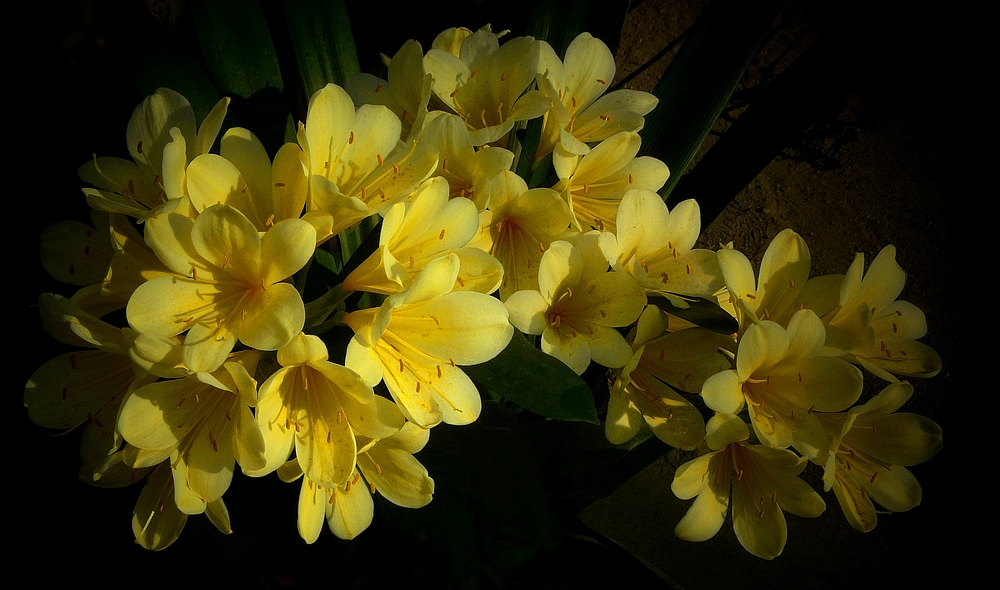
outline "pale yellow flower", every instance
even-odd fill
[[[439,162],[433,176],[440,176],[448,181],[451,198],[461,197],[473,201],[481,212],[489,204],[488,183],[499,174],[510,169],[513,162],[514,154],[506,149],[488,146],[476,150],[464,121],[457,116],[439,111],[435,111],[428,117],[428,121],[420,139],[429,143],[439,150]]]
[[[573,224],[580,232],[592,229],[615,232],[618,207],[626,193],[633,189],[659,190],[665,183],[669,175],[669,170],[663,162],[648,156],[635,158],[641,145],[641,138],[635,132],[620,132],[601,142],[585,155],[574,154],[559,146],[553,153],[553,165],[560,180],[553,188],[562,195],[569,205],[573,214]]]
[[[597,234],[593,233],[582,235],[575,246],[566,241],[554,241],[541,259],[538,276],[539,290],[520,290],[504,301],[510,311],[510,322],[524,333],[541,334],[541,350],[561,360],[578,374],[582,374],[592,360],[611,369],[625,366],[633,356],[632,349],[615,328],[628,325],[638,318],[646,304],[646,297],[641,285],[628,275],[608,270],[608,264],[597,244]]]
[[[156,382],[139,388],[125,401],[118,418],[118,426],[124,439],[137,450],[131,460],[134,467],[149,467],[169,458],[174,482],[174,499],[178,508],[186,514],[201,514],[214,502],[218,501],[229,487],[236,461],[246,470],[260,469],[264,464],[264,445],[262,437],[249,407],[256,403],[256,383],[251,376],[260,353],[245,351],[235,354],[218,370],[186,378]]]
[[[499,287],[503,276],[503,266],[488,253],[468,245],[480,231],[479,212],[471,201],[464,199],[449,199],[448,183],[442,178],[436,177],[423,182],[411,199],[393,206],[384,216],[379,247],[344,280],[342,288],[347,291],[365,291],[386,294],[398,293],[410,287],[418,274],[431,260],[453,253],[459,257],[460,267],[455,286],[455,290],[473,290],[490,294]]]
[[[587,144],[601,141],[621,131],[640,131],[644,124],[643,116],[657,106],[658,98],[646,92],[623,89],[604,95],[615,75],[614,57],[604,43],[585,32],[578,35],[566,50],[565,60],[560,60],[550,45],[540,40],[540,54],[537,78],[540,90],[552,101],[552,107],[546,115],[545,126],[536,155],[537,159],[551,152],[557,143],[571,153],[582,155],[589,151]]]
[[[643,424],[651,428],[654,434],[668,445],[689,450],[693,449],[704,440],[705,424],[700,412],[677,391],[698,392],[708,377],[730,366],[729,359],[717,351],[726,337],[701,328],[693,328],[667,333],[667,315],[654,306],[648,306],[639,318],[632,346],[634,353],[628,364],[618,372],[611,387],[605,430],[608,440],[614,444],[623,444],[638,434]]]
[[[673,211],[669,211],[662,198],[653,190],[633,189],[626,193],[617,212],[616,225],[617,234],[602,233],[602,248],[615,270],[626,273],[636,278],[643,286],[648,294],[656,294],[667,298],[676,307],[689,308],[686,298],[706,298],[712,296],[724,284],[715,251],[692,248],[700,234],[700,211],[696,201],[689,199],[678,204]]]
[[[893,512],[904,512],[920,504],[921,488],[914,476],[904,467],[926,462],[942,448],[942,431],[936,423],[920,415],[896,412],[913,394],[912,386],[905,382],[891,384],[865,404],[844,413],[818,415],[832,442],[828,451],[813,461],[825,466],[824,481],[826,491],[833,489],[845,515],[853,527],[864,532],[872,530],[877,522],[877,512],[872,501]]]
[[[527,90],[535,78],[539,52],[539,43],[531,37],[521,37],[508,40],[501,46],[496,35],[486,27],[466,37],[457,56],[447,51],[431,48],[424,58],[424,67],[433,77],[433,92],[446,106],[464,120],[469,129],[473,144],[478,146],[499,141],[512,129],[515,122],[542,116],[549,108],[550,100],[537,90]]]
[[[420,44],[413,40],[407,40],[388,63],[388,80],[383,80],[370,74],[362,73],[353,76],[347,81],[346,89],[356,105],[369,104],[385,105],[401,120],[401,138],[405,140],[420,134],[427,114],[427,106],[431,96],[431,75],[425,72],[423,64],[423,54]]]
[[[859,398],[862,386],[862,375],[856,367],[840,359],[818,356],[825,340],[825,331],[822,323],[812,310],[801,310],[793,316],[786,329],[771,321],[763,321],[749,327],[739,341],[735,369],[721,372],[707,379],[701,392],[706,405],[717,412],[736,414],[747,404],[754,429],[761,441],[771,447],[786,448],[793,444],[804,454],[814,456],[829,445],[828,438],[814,412],[835,412],[844,410]]]
[[[127,144],[133,161],[98,156],[78,169],[79,178],[97,187],[83,189],[89,204],[96,209],[144,219],[155,208],[167,199],[181,196],[184,172],[187,162],[200,154],[207,153],[218,135],[229,104],[229,98],[222,99],[211,111],[196,132],[194,112],[188,100],[174,91],[162,88],[142,102],[133,113],[127,128]],[[171,187],[176,187],[177,194],[171,194]]]
[[[127,312],[129,322],[137,331],[165,339],[188,331],[184,338],[184,362],[191,371],[212,371],[219,367],[238,340],[258,350],[277,350],[301,331],[304,323],[304,306],[294,286],[283,281],[304,266],[314,251],[316,233],[310,223],[292,218],[278,223],[263,235],[238,210],[226,205],[216,205],[206,210],[194,221],[167,208],[148,220],[146,226],[146,242],[176,275],[158,277],[141,285],[129,301]]]
[[[430,262],[407,290],[387,298],[380,308],[355,311],[346,315],[342,320],[356,332],[347,349],[346,365],[357,372],[372,386],[384,380],[391,395],[408,419],[425,428],[444,422],[457,425],[472,423],[480,414],[482,401],[477,388],[459,366],[482,363],[493,358],[507,346],[513,333],[507,310],[499,300],[478,292],[453,290],[459,271],[459,257],[453,253]]]
[[[783,510],[804,517],[818,517],[825,509],[825,503],[819,495],[797,476],[805,468],[806,460],[787,450],[747,444],[749,430],[742,420],[733,415],[717,415],[708,422],[706,438],[711,452],[686,463],[678,468],[670,489],[680,499],[697,498],[675,529],[676,536],[689,541],[702,541],[712,538],[721,528],[731,504],[736,537],[744,548],[757,557],[772,559],[781,554],[787,539],[787,530]]]

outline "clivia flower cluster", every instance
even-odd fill
[[[816,517],[826,505],[798,476],[808,460],[821,466],[850,523],[863,531],[875,526],[874,502],[897,512],[919,504],[920,487],[904,467],[929,459],[941,446],[941,430],[927,418],[896,412],[913,390],[894,376],[927,377],[941,369],[938,355],[917,340],[927,331],[922,312],[897,298],[906,280],[889,245],[865,272],[861,255],[844,275],[809,278],[809,249],[790,229],[773,240],[756,279],[747,257],[727,246],[718,252],[693,248],[700,232],[699,205],[690,199],[669,210],[657,193],[670,175],[665,163],[638,155],[644,118],[658,101],[646,92],[607,89],[616,69],[605,43],[582,33],[560,59],[547,43],[526,36],[501,42],[489,28],[445,30],[427,52],[410,40],[389,60],[387,81],[362,73],[342,88],[330,83],[314,95],[294,139],[271,157],[250,129],[223,127],[229,99],[222,99],[199,126],[185,97],[163,88],[137,106],[125,132],[131,160],[98,156],[78,169],[97,227],[61,221],[43,233],[43,264],[57,278],[81,286],[70,298],[47,294],[39,298],[44,327],[54,338],[85,350],[57,356],[37,370],[24,389],[30,419],[45,427],[68,430],[83,425],[83,479],[108,488],[144,481],[131,521],[139,545],[162,550],[179,537],[188,516],[204,513],[223,533],[232,530],[223,498],[238,466],[245,475],[300,482],[297,529],[306,543],[316,541],[325,521],[336,537],[352,539],[372,523],[374,493],[401,507],[420,508],[431,501],[435,483],[417,458],[434,426],[472,424],[482,411],[481,392],[462,367],[486,363],[506,349],[516,331],[537,336],[539,348],[581,375],[593,362],[612,370],[605,428],[608,441],[618,445],[650,433],[673,447],[710,451],[679,469],[672,490],[681,498],[698,498],[676,529],[682,539],[705,540],[720,530],[731,505],[737,536],[748,551],[768,559],[780,554],[786,537],[782,511]],[[338,284],[316,301],[302,301],[305,269],[321,250],[373,215],[380,219],[377,247],[347,264]],[[552,186],[531,186],[512,170],[516,155],[509,149],[515,124],[542,117],[542,130],[533,163],[553,163]],[[735,330],[713,330],[685,321],[683,311],[708,299],[733,314]],[[890,383],[881,394],[857,407],[863,381],[859,366]],[[344,358],[331,358],[327,328],[337,325],[353,331]],[[122,309],[128,326],[118,327],[101,318]],[[707,422],[692,400],[699,397],[712,413]]]

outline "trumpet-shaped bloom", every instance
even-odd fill
[[[680,500],[698,497],[674,530],[677,536],[688,541],[703,541],[711,538],[720,530],[731,504],[736,535],[742,546],[756,557],[772,559],[781,554],[788,537],[783,511],[805,517],[818,517],[826,508],[821,497],[797,476],[805,468],[806,460],[787,450],[747,444],[748,429],[741,419],[732,415],[717,415],[708,422],[706,440],[713,451],[678,467],[670,489]]]
[[[388,297],[380,308],[355,311],[345,316],[343,321],[356,332],[347,349],[346,365],[357,372],[372,386],[384,380],[392,397],[408,419],[425,428],[444,422],[457,425],[471,423],[479,416],[482,402],[477,388],[459,366],[482,363],[493,358],[507,346],[513,333],[506,307],[495,298],[474,291],[452,291],[459,273],[459,257],[453,253],[431,261],[407,291]]]
[[[437,177],[425,181],[409,201],[395,204],[386,214],[383,222],[379,248],[344,280],[343,289],[350,291],[366,291],[387,294],[398,293],[410,287],[418,274],[431,260],[452,253],[460,258],[460,268],[455,287],[459,290],[473,290],[490,294],[499,287],[503,276],[503,267],[488,252],[467,245],[476,237],[480,229],[479,213],[473,203],[465,199],[449,199],[448,184],[443,178]]]
[[[774,238],[765,252],[761,265],[759,277],[756,281],[751,264],[744,254],[731,248],[724,248],[718,252],[718,263],[737,314],[741,334],[758,320],[772,320],[783,326],[787,324],[796,309],[795,305],[807,282],[811,265],[809,251],[803,239],[790,229],[785,229]]]
[[[230,100],[225,97],[213,108],[196,132],[194,112],[186,98],[174,91],[161,88],[135,108],[127,128],[127,143],[133,162],[117,158],[97,157],[80,167],[78,173],[81,179],[97,187],[82,189],[89,203],[93,208],[143,219],[168,198],[178,197],[182,194],[171,194],[167,187],[180,187],[183,183],[184,169],[188,161],[209,150],[217,137]]]
[[[521,37],[509,40],[501,46],[496,35],[486,27],[468,36],[463,40],[458,56],[444,50],[431,48],[424,58],[424,67],[433,77],[433,92],[444,104],[464,120],[469,129],[473,144],[478,146],[501,140],[512,128],[515,122],[542,116],[549,108],[550,100],[537,90],[526,91],[535,78],[539,55],[539,43],[531,37]]]
[[[652,190],[634,189],[626,193],[617,212],[617,239],[610,233],[601,234],[602,248],[614,268],[635,277],[649,293],[663,295],[679,308],[689,307],[684,297],[708,297],[724,286],[715,251],[692,249],[700,233],[700,209],[693,199],[682,201],[670,212],[659,195]]]
[[[752,325],[739,341],[735,369],[721,372],[709,378],[702,387],[702,397],[710,408],[718,412],[736,414],[747,404],[754,429],[763,443],[776,448],[785,448],[794,443],[801,452],[812,457],[828,446],[828,438],[813,411],[832,412],[844,410],[859,398],[862,386],[862,375],[857,368],[840,359],[818,356],[825,339],[824,325],[812,310],[801,310],[792,317],[787,330],[769,320]]]
[[[700,412],[676,391],[699,391],[706,378],[730,366],[728,359],[717,351],[725,337],[701,328],[693,328],[667,333],[667,319],[664,313],[654,306],[648,306],[639,318],[632,347],[634,354],[628,364],[619,372],[611,388],[605,432],[608,440],[614,444],[622,444],[637,435],[644,421],[655,435],[669,445],[690,450],[695,448],[704,438],[705,424]]]
[[[476,150],[464,121],[457,116],[436,110],[429,118],[420,139],[439,149],[439,162],[433,176],[440,176],[448,181],[451,198],[461,197],[473,201],[481,212],[489,203],[489,192],[486,187],[489,182],[499,174],[509,170],[513,162],[514,154],[503,148],[487,146]]]
[[[423,54],[420,44],[413,40],[408,40],[397,52],[388,64],[388,81],[366,73],[359,73],[348,80],[346,89],[356,105],[371,104],[383,105],[390,109],[401,121],[401,137],[405,139],[419,134],[423,127],[431,94],[432,76],[424,71]]]
[[[368,482],[372,493],[378,492],[391,502],[399,506],[410,508],[421,508],[431,501],[434,490],[434,483],[423,466],[413,455],[423,449],[429,438],[429,430],[421,428],[408,421],[398,432],[386,438],[361,440],[362,446],[358,455],[358,466]]]
[[[153,383],[139,388],[125,401],[118,418],[118,427],[125,440],[138,450],[132,460],[134,467],[154,466],[169,457],[174,479],[174,499],[178,508],[186,514],[197,514],[205,511],[207,506],[220,499],[230,485],[236,461],[247,471],[264,467],[264,442],[250,409],[256,402],[256,383],[251,376],[260,353],[245,351],[234,355],[219,370],[190,377]]]
[[[588,33],[580,33],[566,50],[565,60],[561,61],[548,43],[541,41],[537,80],[541,90],[552,102],[552,107],[546,115],[545,124],[535,158],[539,158],[551,152],[557,143],[571,153],[582,155],[589,151],[586,143],[599,142],[621,131],[640,131],[644,124],[643,115],[647,114],[657,105],[658,99],[653,95],[645,92],[623,89],[604,95],[615,74],[614,56],[605,44]]]
[[[553,165],[560,180],[553,188],[562,195],[570,206],[573,217],[573,226],[582,231],[593,229],[615,232],[618,207],[625,194],[633,189],[659,190],[665,183],[669,175],[669,170],[663,162],[649,156],[635,157],[641,145],[641,138],[635,132],[620,132],[603,141],[583,156],[569,152],[560,146],[553,152]]]
[[[433,147],[420,142],[400,143],[401,123],[398,117],[383,105],[363,105],[356,109],[348,93],[338,86],[330,84],[314,94],[309,103],[306,124],[299,129],[298,140],[308,161],[309,179],[309,196],[304,217],[316,227],[319,241],[324,241],[372,214],[379,213],[408,196],[437,167],[437,152]]]
[[[283,366],[261,385],[256,419],[264,437],[267,464],[260,470],[248,474],[255,476],[266,475],[285,463],[294,448],[297,460],[305,476],[320,486],[331,488],[344,484],[354,471],[357,448],[355,432],[365,433],[370,436],[389,436],[402,427],[403,418],[389,400],[378,398],[386,404],[378,403],[371,388],[354,371],[328,361],[327,348],[317,336],[300,334],[278,351],[278,362]]]
[[[139,287],[130,299],[127,309],[128,322],[139,332],[166,338],[188,331],[184,338],[184,362],[191,371],[213,371],[221,365],[238,340],[258,350],[277,350],[301,331],[304,323],[304,306],[295,287],[282,281],[303,267],[314,251],[316,232],[309,223],[298,219],[282,220],[261,236],[251,222],[235,209],[226,205],[216,205],[206,209],[194,222],[177,212],[165,209],[147,221],[146,241],[162,261],[177,274],[155,278]]]
[[[575,246],[565,241],[554,241],[542,257],[539,268],[539,290],[519,291],[511,295],[505,303],[510,311],[511,323],[524,333],[542,334],[541,347],[543,351],[561,360],[578,374],[582,374],[592,360],[607,367],[616,368],[625,366],[633,356],[633,350],[615,328],[628,325],[637,319],[645,306],[646,298],[642,287],[631,277],[622,273],[608,272],[608,263],[599,249],[596,232],[583,235]]]
[[[822,318],[828,327],[827,345],[831,353],[861,365],[892,382],[891,373],[910,376],[931,377],[940,372],[941,360],[934,350],[916,340],[926,335],[927,327],[924,315],[920,309],[905,301],[896,301],[905,284],[906,274],[895,261],[895,248],[890,245],[881,250],[862,279],[864,256],[859,253],[841,282],[839,304]]]
[[[853,527],[864,532],[872,530],[878,522],[873,500],[892,512],[908,511],[920,504],[921,488],[914,476],[905,468],[928,460],[942,448],[942,431],[936,423],[920,415],[896,412],[913,394],[912,386],[904,382],[891,384],[864,405],[856,407],[845,413],[819,415],[819,419],[832,439],[829,451],[813,461],[825,466],[824,481],[826,491],[833,489],[845,515]]]
[[[538,270],[542,256],[552,242],[566,235],[571,219],[569,207],[557,193],[551,189],[539,188],[529,190],[524,180],[511,171],[505,171],[489,183],[491,254],[503,265],[504,275],[500,290],[501,299],[505,301],[517,290],[536,290],[538,286]]]

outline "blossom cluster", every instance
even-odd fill
[[[98,486],[115,487],[145,480],[131,521],[138,544],[157,551],[177,540],[189,515],[205,514],[223,533],[232,530],[224,498],[237,464],[245,475],[300,482],[297,529],[305,542],[315,542],[325,523],[338,538],[353,538],[371,524],[376,493],[398,506],[420,508],[431,501],[435,483],[416,457],[435,426],[472,424],[483,409],[480,391],[461,367],[486,363],[505,350],[515,330],[539,336],[539,347],[580,375],[594,362],[612,371],[605,432],[614,445],[650,434],[677,448],[711,450],[678,470],[673,489],[680,498],[698,497],[676,534],[695,541],[717,533],[732,503],[736,534],[751,553],[771,559],[784,547],[784,511],[815,517],[826,505],[798,476],[808,460],[820,465],[852,525],[866,531],[876,524],[872,500],[894,511],[919,504],[919,486],[903,467],[927,460],[940,446],[940,428],[925,418],[895,412],[913,391],[893,375],[927,377],[940,370],[940,358],[918,340],[927,330],[919,308],[897,300],[905,279],[889,246],[865,272],[861,255],[844,275],[809,278],[809,249],[788,229],[771,242],[757,281],[747,258],[730,247],[715,251],[694,248],[701,226],[698,204],[690,199],[669,210],[657,193],[671,173],[662,161],[638,155],[644,119],[658,100],[646,92],[608,89],[616,69],[608,46],[586,33],[578,36],[561,60],[546,42],[523,36],[505,41],[488,28],[445,30],[427,52],[410,40],[388,62],[388,81],[366,74],[316,92],[294,137],[271,157],[253,132],[237,127],[222,131],[229,101],[223,98],[198,126],[190,103],[178,93],[162,88],[134,109],[126,134],[131,160],[98,156],[78,169],[96,226],[59,222],[43,233],[43,264],[55,277],[81,287],[70,297],[41,295],[43,326],[56,340],[88,350],[60,355],[35,371],[23,395],[32,421],[56,430],[84,426],[82,478]],[[306,268],[317,254],[373,215],[381,220],[377,248],[338,277],[339,283],[316,301],[302,300]],[[513,171],[516,126],[542,118],[537,151],[519,156],[554,170],[553,186],[533,186]],[[682,312],[711,299],[734,316],[734,334],[695,325]],[[891,383],[881,394],[857,407],[863,377],[858,366]],[[331,360],[326,331],[332,324],[351,328],[344,358]],[[101,318],[122,309],[128,326],[118,327]],[[714,414],[707,422],[692,400],[699,397]],[[370,294],[368,307],[348,303],[354,293]]]

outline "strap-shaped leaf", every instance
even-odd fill
[[[669,194],[718,119],[755,53],[771,27],[780,4],[772,1],[756,3],[742,2],[738,0],[717,0],[708,6],[690,38],[686,40],[652,92],[660,100],[658,108],[646,116],[641,154],[653,156],[665,162],[671,171],[671,176],[659,193],[664,196]]]
[[[691,307],[684,309],[676,307],[666,298],[654,295],[647,295],[648,303],[667,313],[681,318],[701,327],[706,328],[720,334],[735,334],[738,330],[738,324],[735,318],[715,303],[701,298],[685,298]]]
[[[540,351],[529,343],[516,329],[510,343],[497,357],[483,364],[462,368],[483,392],[495,399],[505,399],[544,417],[560,420],[581,421],[599,424],[592,394],[586,383],[561,361]]]
[[[360,72],[358,57],[345,3],[341,0],[284,0],[283,6],[305,94],[307,98],[330,82],[344,87],[349,77]]]
[[[218,1],[194,3],[196,30],[209,73],[220,93],[247,98],[259,91],[268,88],[283,89],[283,82],[275,51],[263,13],[258,3],[239,0],[216,0]]]

